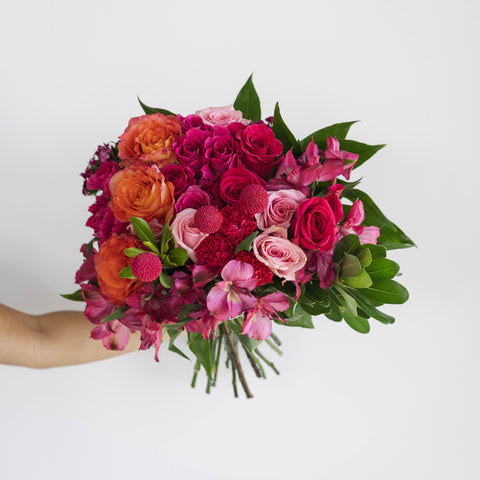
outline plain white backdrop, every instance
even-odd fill
[[[229,104],[252,71],[266,117],[278,99],[285,121],[299,138],[332,123],[360,119],[348,138],[388,146],[357,171],[365,189],[393,221],[415,240],[419,248],[394,252],[392,257],[402,265],[402,282],[412,293],[409,303],[385,309],[398,319],[392,327],[373,322],[371,334],[361,335],[319,316],[315,330],[277,329],[286,353],[276,362],[282,373],[262,382],[248,375],[256,399],[233,399],[228,371],[220,371],[220,385],[211,396],[204,394],[204,377],[199,378],[197,390],[189,387],[193,365],[163,348],[157,365],[150,351],[92,364],[41,371],[0,365],[0,479],[101,479],[160,478],[218,480],[256,479],[401,480],[479,479],[480,416],[478,266],[479,216],[477,202],[479,165],[480,5],[476,0],[334,1],[214,1],[24,1],[3,3],[0,23],[1,64],[0,117],[1,166],[0,183],[0,302],[33,313],[81,307],[58,296],[74,290],[73,277],[81,261],[79,246],[92,235],[84,225],[90,200],[82,196],[80,175],[98,144],[117,138],[131,117],[141,115],[137,93],[145,103],[186,114],[205,107]]]

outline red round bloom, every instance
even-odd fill
[[[219,231],[235,245],[237,245],[249,235],[258,229],[257,224],[253,219],[253,215],[248,213],[240,207],[227,206],[222,209],[221,212],[224,218],[224,223]]]
[[[257,260],[253,252],[243,250],[235,254],[234,259],[247,263],[253,266],[254,270],[254,276],[257,280],[257,287],[272,282],[273,278],[273,272],[264,264]]]
[[[335,227],[337,222],[333,211],[328,201],[323,198],[313,197],[299,204],[297,209],[294,230],[294,242],[298,245],[303,248],[326,252],[333,247],[335,240]]]
[[[234,252],[234,245],[225,236],[220,233],[215,233],[207,236],[197,247],[195,251],[197,258],[197,264],[204,264],[211,266],[223,267],[233,256]]]

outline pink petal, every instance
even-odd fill
[[[276,292],[265,296],[260,299],[262,303],[267,303],[272,306],[275,310],[279,311],[283,311],[287,310],[290,306],[290,302],[288,298],[285,294],[280,292]]]
[[[207,307],[211,314],[216,318],[221,321],[227,320],[229,317],[229,306],[227,300],[227,293],[220,288],[215,285],[209,292],[206,300],[207,302]]]
[[[272,322],[270,318],[259,311],[255,311],[248,314],[246,318],[245,322],[243,326],[242,334],[246,334],[250,338],[257,340],[263,340],[269,337],[271,333],[272,327]]]

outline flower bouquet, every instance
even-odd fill
[[[81,248],[85,259],[75,276],[80,290],[64,298],[86,302],[85,315],[95,325],[90,335],[109,349],[124,349],[132,332],[140,332],[142,350],[154,347],[156,361],[161,341],[168,339],[168,349],[188,359],[188,355],[174,343],[182,332],[186,332],[186,344],[196,360],[192,387],[202,365],[207,375],[207,392],[216,384],[222,351],[226,354],[226,366],[231,370],[235,396],[237,377],[248,397],[252,396],[239,358],[244,355],[258,377],[265,377],[266,366],[279,372],[261,349],[262,342],[279,354],[280,339],[272,332],[272,324],[313,329],[312,317],[320,315],[337,322],[343,321],[356,331],[368,333],[370,317],[388,325],[395,319],[378,309],[384,304],[405,303],[409,292],[394,279],[400,266],[386,257],[387,250],[414,246],[413,241],[383,215],[371,198],[357,187],[360,180],[349,182],[353,170],[360,166],[385,145],[369,145],[345,139],[353,122],[333,124],[298,140],[287,127],[276,104],[273,116],[262,120],[259,98],[250,77],[239,93],[233,106],[203,109],[187,117],[140,103],[146,115],[131,119],[118,142],[99,146],[83,175],[83,194],[94,196],[87,225],[93,229],[93,238]]]

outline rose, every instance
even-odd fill
[[[174,185],[170,182],[166,182],[164,177],[156,165],[148,166],[142,164],[138,165],[132,165],[116,173],[112,178],[110,182],[110,189],[112,196],[109,205],[116,218],[122,222],[128,222],[131,216],[142,218],[148,222],[154,219],[161,221],[172,211],[174,203]]]
[[[192,114],[191,114],[186,116],[186,117],[182,119],[183,127],[185,132],[189,130],[194,128],[202,130],[211,130],[211,126],[205,124],[200,116]]]
[[[257,259],[266,265],[272,270],[274,274],[287,280],[294,281],[296,272],[302,269],[307,261],[307,257],[301,248],[287,239],[287,228],[272,226],[256,237],[253,243],[253,251]]]
[[[194,172],[190,168],[174,163],[175,164],[170,164],[163,167],[162,172],[167,182],[171,182],[174,186],[175,190],[174,191],[175,198],[178,198],[187,188],[195,183]]]
[[[94,257],[94,262],[97,273],[97,278],[101,293],[113,303],[120,306],[125,305],[125,299],[140,287],[142,283],[135,279],[121,278],[119,275],[122,269],[129,266],[132,260],[123,253],[126,248],[142,248],[143,244],[136,238],[124,234],[118,235],[114,233],[111,237],[100,245],[98,253]]]
[[[210,194],[206,192],[200,187],[197,185],[193,185],[188,187],[184,193],[179,197],[175,205],[175,211],[178,212],[183,210],[187,208],[192,208],[197,209],[203,206],[212,204],[212,198]]]
[[[328,201],[323,198],[313,197],[299,204],[297,209],[294,228],[294,242],[304,248],[326,252],[333,247],[335,240],[335,227],[337,222],[333,211]]]
[[[232,168],[223,173],[217,184],[218,192],[219,196],[227,203],[233,205],[239,205],[239,196],[245,187],[250,184],[258,184],[264,186],[266,185],[264,180],[254,173],[244,168]]]
[[[188,130],[185,137],[179,136],[173,146],[173,150],[177,156],[180,164],[188,167],[195,171],[195,172],[200,171],[204,163],[204,144],[206,139],[213,134],[209,131],[202,130],[196,128]]]
[[[182,125],[179,119],[174,115],[164,115],[160,113],[150,115],[146,115],[130,119],[128,126],[124,132],[120,137],[120,141],[118,145],[118,157],[127,165],[137,161],[150,163],[154,163],[160,167],[175,161],[176,157],[172,149],[174,142],[182,133]]]
[[[235,109],[232,105],[221,107],[212,107],[200,110],[194,113],[200,116],[206,124],[213,125],[218,124],[223,125],[227,125],[233,122],[239,122],[245,124],[245,125],[249,123],[248,120],[242,118],[242,112]]]
[[[264,124],[251,124],[244,129],[241,140],[241,147],[245,155],[244,161],[245,165],[263,178],[268,177],[274,167],[279,160],[275,159],[282,154],[283,148],[282,142],[276,138],[271,128]]]
[[[198,228],[194,226],[195,223],[194,218],[196,210],[191,208],[187,208],[178,213],[175,218],[170,227],[177,247],[183,247],[187,252],[189,257],[195,262],[197,261],[195,250],[196,248],[208,234],[204,233]]]
[[[214,126],[213,133],[213,137],[209,138],[205,141],[205,156],[209,161],[210,166],[219,172],[223,172],[228,169],[242,166],[242,164],[239,157],[241,153],[240,148],[240,143],[234,139],[227,128],[218,126]]]
[[[305,195],[299,191],[292,189],[284,190],[269,192],[269,198],[267,208],[262,212],[255,215],[258,227],[262,230],[264,230],[272,226],[276,226],[288,228],[290,225],[291,220],[299,204],[306,199]]]

